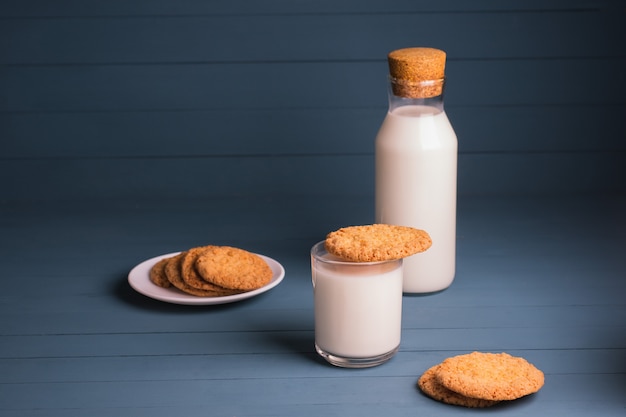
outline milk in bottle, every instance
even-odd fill
[[[408,293],[430,293],[445,289],[452,283],[455,275],[456,239],[457,138],[443,107],[444,68],[446,56],[444,52],[433,48],[409,48],[395,51],[389,54],[390,79],[389,109],[376,138],[375,153],[375,222],[410,226],[427,231],[432,239],[432,246],[427,252],[404,259],[403,292]]]

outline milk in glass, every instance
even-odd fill
[[[312,248],[312,276],[315,312],[315,342],[318,353],[332,364],[347,367],[361,367],[378,365],[392,357],[399,347],[401,338],[402,293],[402,260],[379,262],[348,262],[332,256],[323,249],[323,241]]]

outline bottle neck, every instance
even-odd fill
[[[440,112],[444,111],[443,97],[444,83],[444,79],[418,82],[408,82],[404,80],[398,80],[390,77],[388,88],[389,111],[391,112],[399,107],[406,106],[427,106],[435,108]]]

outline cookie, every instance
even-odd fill
[[[157,262],[155,265],[153,265],[149,272],[149,278],[151,282],[158,286],[163,288],[167,288],[171,287],[171,284],[167,278],[165,271],[165,266],[169,259],[170,258],[166,257]]]
[[[271,269],[267,263],[259,256],[250,252],[237,248],[226,246],[216,246],[205,249],[196,260],[196,268],[201,277],[205,280],[209,282],[224,288],[246,291],[257,289],[269,283],[273,274]]]
[[[506,353],[493,353],[473,352],[468,354],[460,355],[445,359],[439,366],[436,373],[437,381],[447,389],[468,397],[495,401],[512,400],[537,392],[544,385],[544,373],[522,358],[512,356]]]
[[[499,401],[489,400],[467,397],[456,392],[450,390],[440,384],[436,376],[439,365],[435,365],[424,372],[418,381],[418,386],[423,393],[436,400],[447,404],[461,406],[471,408],[483,408],[492,406],[499,403]]]
[[[210,290],[198,289],[190,286],[185,283],[182,277],[182,273],[181,266],[182,258],[186,255],[186,251],[185,251],[169,259],[165,266],[165,274],[172,285],[178,289],[188,294],[205,297],[213,297],[221,295],[218,291]]]
[[[395,260],[407,257],[427,250],[432,245],[432,240],[426,231],[410,227],[384,224],[374,224],[370,225],[344,227],[328,234],[325,241],[325,247],[328,253],[352,262],[369,262]]]
[[[199,255],[208,249],[214,246],[203,246],[201,247],[195,247],[187,250],[181,259],[181,276],[185,284],[193,288],[197,289],[213,291],[222,295],[230,295],[238,293],[239,291],[224,288],[204,280],[198,273],[195,266],[195,263]]]

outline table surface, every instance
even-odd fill
[[[441,404],[422,395],[415,386],[420,373],[449,356],[474,351],[503,352],[524,357],[546,373],[545,385],[539,393],[485,411],[504,416],[623,416],[626,412],[626,255],[626,197],[604,196],[538,198],[516,197],[459,198],[457,276],[450,289],[430,296],[403,296],[403,337],[398,355],[382,366],[365,369],[342,369],[327,364],[314,353],[313,305],[308,248],[336,227],[370,222],[370,198],[305,198],[221,199],[183,203],[169,200],[50,203],[4,203],[0,208],[0,241],[3,289],[0,295],[0,413],[4,416],[316,416],[451,416],[473,414],[481,411]],[[156,301],[134,291],[127,282],[128,271],[147,258],[203,244],[230,244],[270,256],[286,267],[285,280],[273,290],[243,302],[214,306],[185,306]]]

